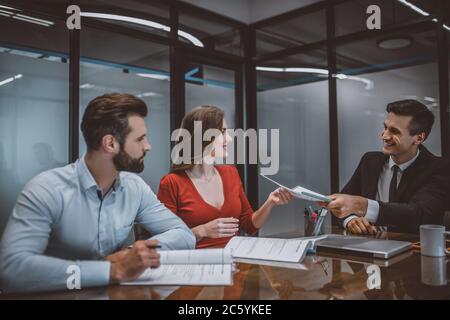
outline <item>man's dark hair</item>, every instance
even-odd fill
[[[130,94],[113,93],[109,93],[101,96],[97,97],[90,101],[84,113],[81,125],[82,132],[87,145],[88,150],[96,150],[100,147],[102,138],[106,135],[110,134],[114,136],[123,148],[126,137],[130,131],[128,120],[129,116],[134,115],[145,117],[148,111],[144,101]]]
[[[419,134],[423,132],[425,133],[425,138],[427,138],[431,131],[434,121],[434,116],[432,112],[423,104],[418,101],[410,99],[411,100],[402,100],[393,102],[388,104],[385,110],[389,113],[393,113],[397,115],[406,116],[412,116],[409,126],[409,131],[410,135],[414,135]]]

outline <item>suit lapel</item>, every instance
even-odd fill
[[[416,160],[405,170],[403,174],[397,191],[396,197],[397,201],[405,192],[407,188],[410,184],[409,182],[414,180],[416,175],[421,172],[420,166],[421,167],[426,164],[431,154],[425,147],[421,146],[420,149],[420,153]]]

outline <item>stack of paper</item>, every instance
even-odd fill
[[[233,277],[233,262],[230,249],[206,249],[202,250],[181,250],[159,251],[161,264],[159,268],[154,269],[148,268],[137,280],[130,282],[123,282],[122,285],[200,285],[204,286],[209,285],[232,285]]]
[[[319,240],[318,238],[288,239],[253,237],[241,237],[237,236],[232,238],[227,245],[226,248],[231,250],[233,258],[253,259],[288,262],[294,262],[298,263],[303,261],[308,249],[313,247],[315,242]]]

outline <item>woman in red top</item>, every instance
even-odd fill
[[[193,156],[185,156],[174,164],[170,173],[163,177],[159,185],[158,198],[168,208],[180,217],[192,230],[197,239],[197,248],[218,247],[224,247],[228,242],[240,229],[251,235],[255,234],[264,223],[275,205],[287,204],[293,196],[286,190],[280,188],[271,193],[266,201],[257,211],[253,211],[245,194],[239,174],[234,166],[224,165],[215,165],[216,160],[227,158],[227,146],[232,140],[226,131],[226,124],[223,111],[217,107],[209,106],[200,106],[189,112],[184,118],[181,125],[182,133],[190,133],[190,140],[191,150],[195,151]],[[205,131],[216,130],[209,141],[202,140],[201,151],[195,154],[196,147],[194,142],[196,138],[194,134],[204,137]],[[187,138],[183,134],[183,140]]]

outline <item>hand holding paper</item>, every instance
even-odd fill
[[[260,175],[266,179],[287,190],[294,196],[301,199],[312,201],[330,202],[332,200],[331,199],[323,195],[307,189],[300,186],[297,186],[293,188],[289,188],[284,186],[277,182],[269,178],[261,173]]]

